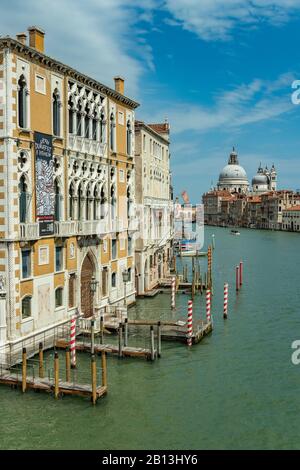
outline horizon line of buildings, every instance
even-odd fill
[[[277,171],[273,164],[270,170],[266,167],[263,169],[260,163],[257,173],[252,180],[252,185],[251,190],[244,168],[239,165],[238,156],[234,148],[230,154],[228,163],[223,169],[220,174],[217,188],[213,188],[209,191],[203,194],[202,198],[204,206],[204,218],[205,224],[211,225],[230,226],[235,226],[264,229],[295,231],[300,233],[300,193],[289,190],[277,190]]]

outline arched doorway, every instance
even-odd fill
[[[89,253],[85,258],[82,265],[81,272],[81,311],[84,315],[84,317],[89,317],[93,315],[93,296],[91,290],[91,282],[92,278],[95,274],[95,266],[93,261]]]

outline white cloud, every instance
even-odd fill
[[[129,96],[138,97],[139,81],[145,70],[154,68],[151,48],[145,40],[145,31],[136,29],[136,24],[140,21],[151,21],[151,15],[153,8],[153,0],[146,0],[142,2],[121,0],[85,0],[84,2],[71,0],[53,0],[47,5],[39,0],[27,0],[26,2],[19,0],[5,1],[1,3],[0,28],[1,35],[13,35],[26,29],[33,24],[40,26],[46,31],[46,53],[68,64],[108,85],[112,85],[112,79],[114,75],[122,75],[126,79],[125,90]]]
[[[165,0],[165,7],[172,16],[166,21],[173,26],[181,25],[183,28],[196,34],[204,40],[226,40],[230,38],[234,29],[243,27],[245,28],[254,27],[263,22],[268,22],[276,26],[283,24],[288,21],[294,13],[300,11],[300,0],[199,0]]]
[[[162,103],[158,112],[151,112],[145,118],[149,121],[160,120],[167,115],[171,125],[172,134],[179,134],[188,131],[192,131],[202,133],[215,129],[230,130],[244,126],[244,125],[277,118],[284,114],[297,108],[291,103],[291,84],[293,80],[293,74],[283,74],[273,82],[255,79],[248,84],[243,84],[229,91],[224,91],[220,92],[215,95],[215,102],[213,106],[209,107],[184,102],[178,103]]]

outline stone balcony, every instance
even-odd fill
[[[69,134],[68,139],[68,145],[69,149],[78,152],[88,153],[88,154],[100,156],[100,157],[104,156],[105,144],[99,142],[94,140],[71,134]]]
[[[104,220],[89,220],[85,221],[54,221],[54,236],[59,237],[81,236],[85,236],[94,235],[102,236],[109,233],[108,226],[108,221]],[[39,232],[39,223],[21,223],[19,226],[19,239],[24,241],[40,239],[41,238]]]
[[[39,224],[37,223],[20,223],[19,226],[19,236],[20,240],[31,240],[38,239],[39,237]]]
[[[130,217],[128,220],[128,230],[132,232],[135,232],[139,230],[139,220],[135,217]]]

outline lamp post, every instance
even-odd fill
[[[90,284],[90,288],[92,296],[93,310],[93,314],[91,322],[91,354],[94,354],[94,325],[95,321],[94,312],[94,298],[97,288],[98,282],[95,277],[96,276],[92,276],[91,282]]]
[[[127,269],[125,268],[123,272],[122,273],[123,280],[124,286],[124,306],[126,306],[127,305],[126,300],[126,285],[129,280],[129,274]]]

